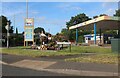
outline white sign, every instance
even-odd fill
[[[9,29],[12,28],[7,25],[5,26],[6,30],[11,30]]]
[[[57,44],[66,44],[67,45],[72,43],[70,42],[57,42]]]
[[[26,19],[25,20],[25,26],[33,26],[33,22],[34,22],[32,18],[28,18]]]

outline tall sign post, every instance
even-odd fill
[[[26,17],[24,21],[24,46],[28,45],[28,42],[32,41],[34,44],[34,19],[32,18],[28,18],[28,0],[26,0]]]
[[[24,35],[24,46],[29,45],[25,43],[28,43],[26,42],[32,41],[34,44],[34,19],[32,18],[27,18],[25,19],[24,32],[25,32]]]
[[[7,48],[9,48],[9,39],[10,33],[9,35],[10,26],[10,22],[8,21],[6,26],[5,27],[7,31]]]

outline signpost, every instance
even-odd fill
[[[31,41],[34,43],[34,19],[32,18],[26,18],[25,20],[24,33],[25,31],[24,36],[24,46],[28,45],[25,43]]]
[[[5,27],[7,31],[7,48],[9,48],[9,36],[10,36],[9,32],[10,28],[10,24],[9,23],[11,22],[8,21],[6,26]]]

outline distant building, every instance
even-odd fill
[[[85,41],[85,43],[90,44],[94,44],[94,34],[87,34],[89,35],[84,35]],[[100,36],[98,35],[96,35],[96,44],[99,44],[100,42]],[[103,36],[101,36],[101,42],[103,45]]]
[[[111,44],[111,38],[114,38],[114,35],[108,34],[102,34],[101,37],[101,44]],[[89,35],[84,35],[85,43],[90,44],[94,44],[94,34],[87,34]],[[100,44],[100,35],[98,33],[96,36],[96,44]]]

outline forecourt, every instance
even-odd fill
[[[100,42],[101,40],[101,31],[104,30],[118,30],[118,34],[120,35],[120,17],[105,16],[100,16],[102,17],[95,18],[91,20],[86,21],[82,23],[74,25],[74,26],[69,27],[69,30],[76,29],[76,42],[78,42],[78,28],[80,28],[82,30],[94,30],[94,44],[96,44],[96,32],[99,31],[100,31]]]

